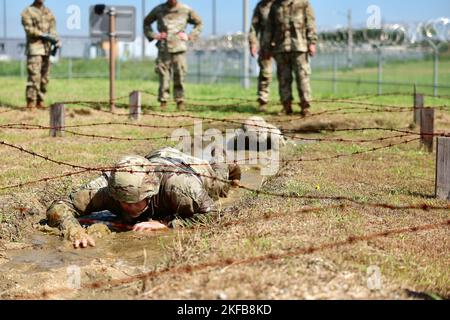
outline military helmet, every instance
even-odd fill
[[[108,189],[111,196],[118,201],[131,204],[136,203],[153,196],[159,192],[161,177],[161,173],[153,172],[154,167],[150,161],[143,157],[139,156],[126,156],[121,159],[115,166],[108,181]]]

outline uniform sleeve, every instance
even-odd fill
[[[189,36],[190,38],[190,40],[197,40],[201,33],[203,27],[203,23],[200,17],[194,10],[190,10],[188,19],[188,23],[194,26],[193,30],[192,31]]]
[[[164,212],[163,215],[168,216],[174,216],[185,219],[186,218],[191,218],[197,214],[203,214],[213,212],[217,210],[214,202],[208,194],[200,181],[194,176],[190,174],[182,174],[178,175],[175,175],[169,178],[165,184],[162,193],[164,194],[163,201],[163,210],[167,212]]]
[[[311,3],[308,1],[306,8],[305,16],[307,21],[306,22],[306,36],[309,44],[316,44],[318,40],[316,23],[314,10],[313,9]]]
[[[30,14],[26,11],[25,10],[22,14],[22,24],[26,33],[28,37],[34,37],[38,38],[38,37],[42,36],[43,33],[36,27],[33,24],[33,22]]]
[[[154,40],[157,35],[157,33],[153,31],[152,24],[157,20],[157,16],[158,8],[155,8],[150,12],[144,20],[144,24],[143,26],[145,35],[150,42]]]
[[[252,19],[251,24],[249,35],[249,45],[252,49],[252,47],[256,47],[258,43],[258,34],[259,36],[261,30],[260,21],[261,21],[258,9],[258,6],[254,11]]]
[[[272,4],[268,18],[267,23],[263,37],[262,43],[265,49],[265,50],[269,50],[269,51],[273,49],[273,42],[274,26],[275,20],[276,6]]]
[[[56,20],[55,16],[51,13],[50,31],[50,34],[54,36],[59,42],[59,39],[57,31]]]
[[[59,228],[64,234],[66,238],[70,239],[73,234],[80,231],[81,227],[77,219],[79,217],[90,214],[90,213],[108,210],[119,215],[118,206],[114,199],[110,197],[107,188],[107,176],[102,176],[97,179],[92,181],[80,190],[71,194],[67,199],[53,202],[47,211],[47,218],[49,226]]]

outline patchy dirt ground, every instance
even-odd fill
[[[442,222],[450,218],[449,210],[394,210],[355,205],[342,201],[274,197],[243,190],[235,190],[231,197],[223,201],[221,213],[210,225],[149,235],[129,233],[109,234],[97,229],[98,247],[76,251],[67,243],[60,240],[57,231],[44,226],[45,209],[51,201],[64,197],[75,187],[92,178],[92,174],[84,174],[0,192],[0,299],[32,298],[45,299],[407,299],[450,298],[450,235],[448,226],[427,231],[403,233],[300,254],[286,254],[301,249],[336,243],[349,237]],[[415,141],[374,152],[328,160],[287,162],[276,176],[264,180],[253,167],[246,167],[243,184],[264,191],[311,197],[348,197],[361,202],[372,203],[445,205],[449,202],[434,200],[434,155],[425,153]],[[53,140],[47,137],[47,132],[0,129],[0,138],[59,160],[83,165],[108,164],[125,153],[146,154],[150,149],[162,146],[165,141],[103,141],[69,135]],[[374,140],[390,134],[383,132],[325,132],[329,129],[372,126],[410,128],[410,119],[402,115],[341,115],[291,121],[271,115],[266,119],[286,121],[278,124],[284,128],[308,133],[301,136],[309,139],[334,138]],[[69,172],[69,168],[55,170],[55,165],[1,147],[0,151],[2,176],[0,186],[6,186]],[[287,159],[301,158],[310,159],[329,157],[338,154],[349,154],[403,140],[394,137],[390,142],[353,143],[308,141],[290,147],[283,156]],[[86,128],[85,133],[140,138],[160,136],[171,131],[120,127],[111,132],[110,128]],[[81,124],[124,119],[96,111],[72,111],[70,124]],[[40,113],[35,117],[19,112],[3,115],[0,124],[23,122],[45,125],[47,113]],[[190,124],[186,119],[152,119],[141,122],[147,124]],[[450,123],[448,111],[437,115],[437,130],[448,130]],[[243,118],[242,114],[233,114],[234,118]],[[318,111],[325,110],[326,106],[319,106]],[[209,123],[204,129],[215,127]]]

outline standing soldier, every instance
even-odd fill
[[[159,51],[156,63],[156,72],[159,76],[160,82],[158,99],[163,110],[166,108],[170,90],[170,82],[171,76],[173,73],[174,89],[173,87],[174,95],[179,111],[184,110],[184,80],[187,70],[186,54],[188,41],[195,40],[201,32],[202,27],[202,23],[201,19],[192,9],[176,0],[167,0],[167,2],[154,8],[144,20],[144,32],[149,41],[157,40],[157,47]],[[185,31],[188,24],[192,24],[194,28],[188,36]],[[154,32],[152,25],[156,20],[158,32]]]
[[[26,48],[28,77],[26,92],[27,108],[31,110],[35,107],[41,109],[45,109],[44,101],[47,90],[47,86],[49,82],[50,62],[50,54],[54,55],[57,49],[61,47],[56,31],[56,19],[50,10],[44,6],[44,0],[35,0],[34,3],[23,11],[21,17],[27,40]]]
[[[266,40],[270,45],[277,64],[277,73],[279,84],[279,92],[281,101],[286,114],[293,114],[292,103],[293,99],[292,90],[293,74],[294,74],[300,99],[301,114],[306,117],[310,112],[311,94],[310,77],[311,71],[310,62],[310,58],[316,54],[317,32],[314,12],[309,0],[275,0],[271,8],[266,36]]]
[[[258,45],[259,47],[259,52],[258,63],[260,70],[258,80],[258,101],[260,105],[260,111],[263,112],[267,111],[267,104],[269,99],[270,87],[272,76],[272,58],[269,53],[270,45],[263,43],[264,36],[268,21],[269,12],[274,0],[262,0],[258,2],[253,14],[251,27],[249,37],[249,44],[252,57],[256,57],[258,54]]]

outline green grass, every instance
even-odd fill
[[[378,71],[376,65],[348,70],[339,70],[337,74],[337,94],[334,93],[332,80],[333,76],[332,70],[313,70],[312,82],[315,97],[346,96],[369,94],[377,94],[377,87]],[[383,93],[400,92],[411,93],[414,84],[417,84],[418,90],[426,94],[433,94],[433,60],[426,59],[421,61],[391,62],[383,64],[383,81],[387,83],[383,85]],[[104,81],[98,81],[108,78],[108,60],[99,58],[94,60],[75,59],[71,61],[63,59],[53,65],[51,76],[54,80],[59,79],[70,82],[70,87],[64,85],[65,90],[73,86],[78,87],[74,82],[88,83],[91,90],[86,94],[93,98],[100,95],[95,91],[102,90],[102,97],[106,98],[108,88]],[[137,60],[119,62],[117,68],[118,90],[120,95],[124,93],[121,87],[137,89],[150,89],[156,92],[156,84],[150,85],[149,82],[156,83],[158,79],[154,69],[154,60],[141,61]],[[256,84],[256,78],[251,80],[252,85],[251,90],[241,90],[240,85],[240,79],[235,77],[223,77],[217,85],[194,85],[197,81],[194,68],[190,69],[188,76],[189,83],[188,88],[188,96],[210,96],[216,94],[219,86],[221,94],[232,97],[246,97],[255,98]],[[439,85],[444,86],[438,90],[440,95],[450,95],[450,56],[442,54],[439,65]],[[10,62],[0,62],[0,76],[5,80],[16,77],[20,78],[21,72],[21,62],[14,61]],[[272,86],[273,97],[278,94],[276,79]],[[22,82],[26,81],[26,69],[22,67]],[[91,78],[95,82],[85,82]],[[368,81],[373,83],[364,83]],[[405,83],[401,85],[396,83]]]

